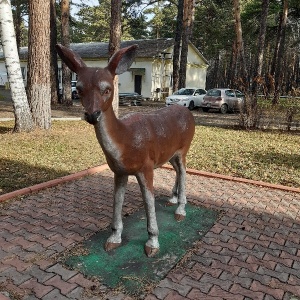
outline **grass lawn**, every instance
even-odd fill
[[[10,134],[14,122],[0,122],[0,194],[5,193],[79,171],[94,166],[105,163],[105,158],[96,139],[93,128],[83,121],[53,121],[51,131],[37,131],[25,134]],[[196,169],[247,178],[296,187],[300,187],[300,135],[255,131],[241,131],[211,127],[197,126],[195,136],[187,159],[188,167]]]

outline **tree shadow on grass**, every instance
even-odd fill
[[[3,194],[44,182],[64,176],[69,175],[69,173],[65,171],[59,171],[52,169],[43,167],[33,166],[22,162],[6,159],[0,158],[0,195]]]
[[[257,161],[262,162],[269,162],[270,164],[274,163],[280,166],[285,166],[290,168],[292,167],[296,169],[300,169],[300,154],[294,153],[291,154],[287,153],[267,152],[268,153],[257,152],[254,157]]]
[[[14,123],[12,122],[4,122],[1,124],[0,122],[0,134],[6,134],[12,132],[14,127]]]

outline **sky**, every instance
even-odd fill
[[[76,4],[80,4],[83,3],[87,5],[92,6],[99,5],[99,0],[72,0],[72,3]],[[73,14],[77,12],[78,9],[73,5],[71,6],[71,10]]]
[[[77,3],[79,4],[83,2],[88,5],[95,6],[93,5],[98,5],[99,3],[99,1],[97,0],[83,0],[85,1],[79,0],[72,0],[72,3]]]

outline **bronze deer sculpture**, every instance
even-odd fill
[[[59,55],[72,71],[78,74],[77,90],[84,108],[86,121],[93,125],[99,142],[106,157],[108,165],[114,173],[114,199],[112,225],[112,233],[105,245],[105,250],[109,251],[120,246],[123,227],[122,218],[122,208],[125,191],[129,175],[135,175],[140,187],[147,217],[147,229],[149,238],[145,245],[145,252],[148,257],[152,257],[159,251],[158,230],[155,209],[153,183],[154,169],[169,161],[176,171],[176,177],[175,184],[172,190],[172,197],[169,201],[170,205],[178,203],[174,218],[178,221],[184,220],[186,214],[185,210],[186,200],[185,190],[186,168],[186,155],[189,149],[195,130],[195,125],[193,116],[187,108],[175,105],[158,110],[153,113],[144,114],[138,113],[130,114],[120,119],[116,117],[112,107],[114,91],[114,77],[127,71],[131,65],[135,57],[137,49],[136,45],[121,49],[112,56],[105,68],[95,68],[87,67],[81,57],[69,49],[61,45],[57,45],[56,48]]]

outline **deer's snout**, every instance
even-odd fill
[[[84,116],[86,121],[90,124],[95,125],[98,121],[99,117],[101,113],[101,111],[97,111],[92,114],[88,114],[86,111]]]

